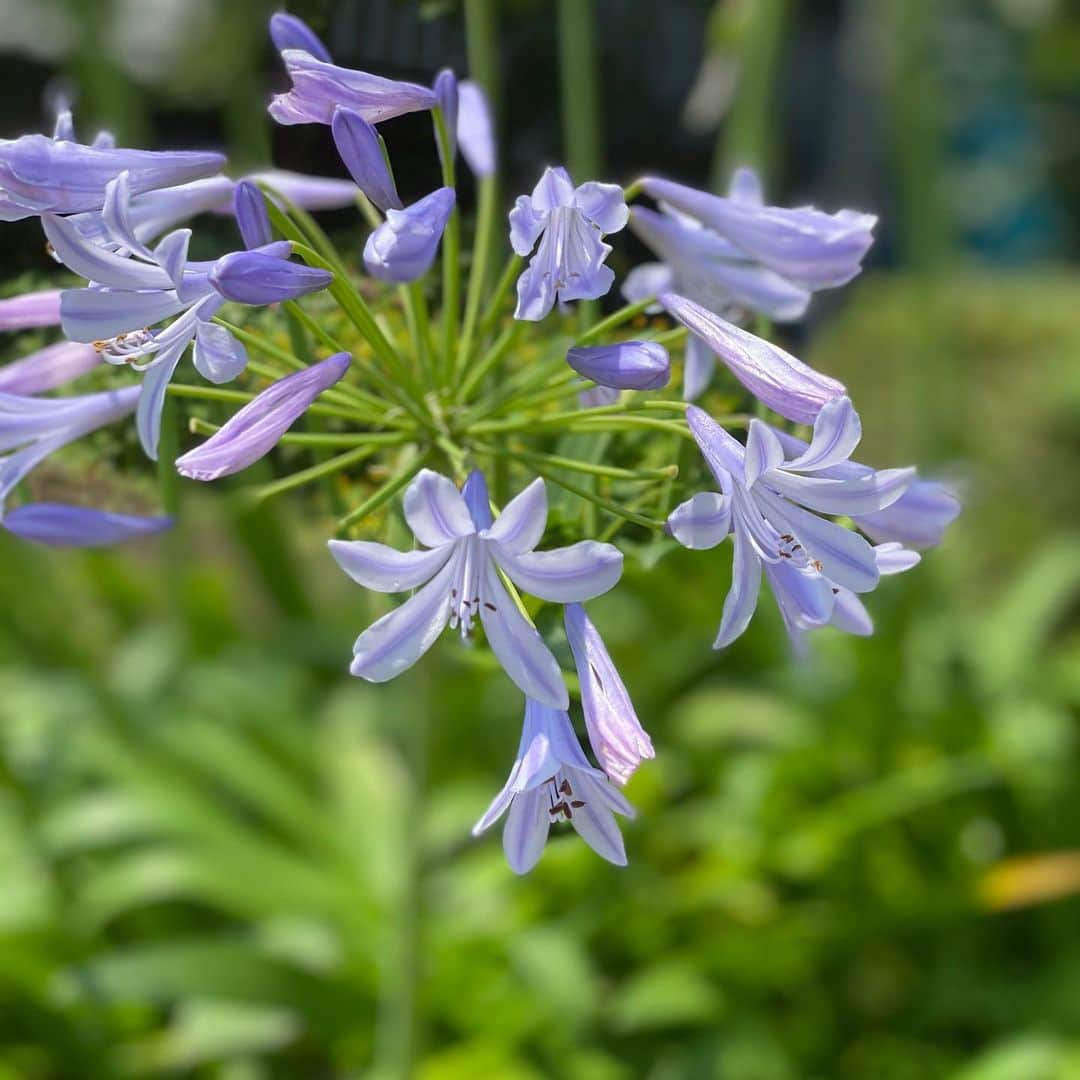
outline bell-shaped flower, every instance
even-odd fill
[[[552,822],[566,821],[597,854],[615,865],[624,866],[627,862],[623,839],[614,814],[632,818],[635,812],[620,791],[587,761],[565,711],[528,699],[526,705],[523,729],[517,757],[506,783],[472,831],[477,837],[507,814],[503,832],[503,845],[510,868],[522,875],[534,868],[543,852]]]
[[[721,491],[699,493],[676,508],[668,518],[668,530],[685,548],[704,549],[718,545],[729,533],[733,533],[733,577],[714,648],[724,648],[744,632],[756,607],[763,566],[787,624],[805,628],[821,626],[832,620],[838,592],[867,593],[878,585],[880,571],[875,550],[861,535],[819,515],[852,516],[879,511],[899,499],[914,479],[914,469],[874,470],[842,480],[827,475],[827,470],[847,461],[861,437],[861,425],[847,397],[826,404],[815,421],[812,441],[803,453],[787,460],[777,433],[759,420],[752,420],[745,448],[704,412],[693,405],[686,411],[690,429]]]
[[[873,242],[874,216],[844,209],[831,215],[810,207],[784,208],[764,205],[759,180],[750,169],[740,169],[734,177],[731,194],[725,198],[662,179],[646,177],[641,184],[647,195],[691,217],[740,250],[747,259],[775,272],[792,285],[810,292],[846,284],[860,272],[862,260]]]
[[[21,395],[35,395],[58,387],[79,377],[101,364],[101,355],[91,345],[69,342],[61,342],[41,349],[0,368],[0,392]]]
[[[580,346],[572,348],[567,352],[567,363],[574,371],[599,385],[615,389],[652,390],[666,386],[670,376],[670,360],[666,349],[661,345],[647,341],[628,341],[597,346]]]
[[[298,16],[280,12],[271,16],[269,27],[270,36],[276,49],[280,52],[290,49],[299,49],[307,52],[317,59],[329,63],[332,59],[328,49],[317,35]]]
[[[417,590],[404,604],[375,622],[355,642],[351,673],[373,682],[386,682],[413,665],[432,646],[447,624],[467,637],[478,617],[488,643],[508,675],[526,695],[554,708],[565,709],[569,699],[558,663],[503,581],[503,576],[524,592],[555,603],[581,602],[609,591],[621,576],[622,555],[614,546],[589,540],[549,551],[534,551],[546,527],[547,503],[544,481],[538,479],[508,503],[496,520],[492,517],[486,484],[481,473],[473,471],[460,493],[449,479],[425,468],[412,482],[404,494],[404,517],[423,549],[401,552],[378,543],[330,541],[331,552],[348,575],[366,588],[389,593]]]
[[[539,241],[539,246],[517,283],[518,300],[514,318],[538,322],[551,311],[556,301],[587,300],[605,296],[614,281],[614,273],[604,263],[612,248],[602,241],[602,236],[620,231],[626,224],[628,213],[622,188],[617,185],[590,181],[575,188],[566,170],[561,167],[548,167],[530,196],[519,196],[509,216],[511,245],[518,255],[528,256]]]
[[[369,235],[364,248],[363,256],[365,267],[371,275],[383,281],[397,283],[407,283],[417,280],[425,274],[434,261],[443,232],[455,204],[454,188],[442,187],[402,210],[387,209],[386,220]]]
[[[94,343],[107,361],[130,364],[146,373],[136,416],[139,437],[148,456],[156,458],[165,388],[189,344],[194,343],[194,363],[199,372],[212,383],[224,383],[238,376],[248,361],[243,346],[223,327],[210,321],[226,300],[261,304],[295,297],[327,286],[333,275],[289,262],[292,246],[284,240],[251,252],[235,253],[211,263],[188,260],[189,229],[169,233],[152,251],[135,235],[130,214],[130,194],[125,173],[109,183],[102,218],[114,251],[90,241],[70,219],[45,214],[42,225],[59,261],[92,283],[87,288],[65,290],[60,301],[63,330],[72,341]],[[174,320],[162,330],[149,329],[168,318]]]
[[[243,470],[267,454],[323,391],[340,381],[349,367],[350,357],[348,353],[339,353],[275,382],[243,407],[204,443],[177,459],[176,468],[185,477],[201,481],[211,481]]]
[[[493,122],[489,103],[481,87],[473,81],[463,80],[458,85],[457,141],[461,152],[473,174],[481,178],[492,175],[496,168],[496,148]]]
[[[339,107],[356,113],[372,124],[412,112],[430,110],[438,104],[435,93],[430,88],[341,67],[315,56],[305,49],[287,48],[280,53],[293,86],[289,92],[275,96],[269,107],[271,118],[283,125],[314,123],[331,124],[335,110]]]
[[[75,142],[34,134],[11,140],[0,140],[0,220],[12,221],[48,213],[64,215],[102,209],[107,185],[121,173],[126,171],[132,195],[187,182],[219,172],[225,164],[224,156],[216,153],[143,151],[102,146],[88,146]]]
[[[48,289],[29,292],[0,301],[0,331],[13,331],[54,326],[60,324],[60,298],[62,289]]]
[[[129,416],[134,411],[140,392],[138,386],[75,397],[49,399],[0,393],[0,525],[25,538],[52,545],[85,546],[116,542],[157,531],[170,525],[169,518],[148,518],[110,514],[90,508],[34,503],[7,511],[5,504],[12,492],[37,465],[66,445],[99,428]]]
[[[620,784],[624,785],[643,759],[652,759],[655,755],[650,738],[641,725],[626,687],[606,648],[602,638],[580,604],[570,604],[565,607],[564,618],[566,631],[579,679],[584,717],[592,750],[607,776]]]
[[[331,125],[333,136],[339,155],[356,184],[368,199],[382,211],[402,209],[402,204],[388,166],[382,141],[375,128],[357,113],[340,108],[335,111]]]
[[[666,310],[704,343],[727,367],[740,383],[765,405],[787,418],[799,423],[812,424],[823,406],[847,393],[843,384],[814,370],[781,348],[740,328],[683,296],[666,292],[660,296],[660,302]]]

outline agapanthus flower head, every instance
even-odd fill
[[[98,366],[102,361],[100,354],[91,345],[69,342],[61,342],[35,351],[0,368],[0,392],[21,395],[35,395],[57,388],[77,378]]]
[[[206,152],[164,152],[89,146],[39,135],[26,135],[14,140],[0,140],[0,220],[13,221],[46,213],[64,215],[102,209],[107,185],[121,173],[127,173],[129,189],[133,195],[186,182],[220,172],[226,161],[221,154]]]
[[[387,282],[404,283],[415,281],[425,274],[434,261],[442,235],[455,204],[454,188],[442,187],[402,210],[387,209],[385,221],[370,234],[365,244],[363,256],[366,269],[373,276]]]
[[[568,706],[568,694],[556,659],[503,583],[502,574],[523,592],[556,603],[584,601],[610,590],[621,576],[622,556],[612,545],[588,540],[550,551],[534,551],[545,530],[548,507],[544,482],[538,479],[508,503],[497,519],[492,517],[486,484],[480,472],[473,471],[461,492],[445,477],[428,469],[421,470],[405,492],[404,517],[424,550],[401,552],[375,542],[330,541],[330,550],[341,566],[357,583],[379,592],[395,593],[418,589],[412,597],[364,631],[355,643],[351,673],[373,682],[386,682],[414,664],[432,645],[448,624],[468,637],[477,619],[483,626],[488,643],[508,675],[526,695],[560,710]]]
[[[849,210],[828,214],[810,207],[786,208],[765,206],[758,177],[747,168],[736,172],[729,197],[718,196],[663,179],[648,177],[642,180],[642,188],[650,196],[697,220],[741,251],[747,259],[775,272],[793,285],[812,292],[845,284],[860,272],[862,260],[873,242],[874,216]]]
[[[270,114],[275,121],[284,125],[311,123],[331,124],[336,109],[340,107],[356,113],[373,124],[412,112],[430,110],[439,103],[433,90],[416,84],[384,78],[370,73],[343,68],[318,58],[304,49],[286,48],[281,54],[292,83],[292,90],[275,96],[269,107]]]
[[[44,398],[0,393],[0,525],[23,538],[59,546],[89,546],[102,543],[113,543],[158,531],[171,523],[168,518],[149,518],[110,514],[95,509],[54,504],[30,504],[7,511],[5,503],[18,484],[46,458],[70,443],[99,428],[129,416],[134,410],[140,393],[137,386],[118,390],[66,398]]]
[[[202,481],[212,481],[243,470],[267,454],[323,391],[340,381],[349,367],[350,357],[348,353],[339,353],[278,380],[244,406],[224,425],[201,445],[181,456],[176,462],[177,470],[186,477]]]
[[[332,59],[330,52],[321,40],[301,18],[287,13],[280,12],[271,16],[269,27],[270,36],[276,49],[280,52],[290,49],[299,49],[307,52],[317,59],[329,63]]]
[[[755,397],[782,416],[799,423],[812,424],[823,406],[847,393],[843,384],[816,371],[773,343],[742,329],[686,298],[675,294],[661,294],[660,301],[665,309],[705,344]]]
[[[74,341],[94,343],[109,362],[130,364],[147,372],[135,419],[145,453],[156,458],[165,390],[187,346],[194,342],[194,363],[201,374],[211,382],[224,383],[236,377],[247,364],[246,350],[227,329],[210,321],[226,300],[259,304],[295,297],[327,286],[333,275],[288,261],[292,245],[283,241],[207,263],[188,260],[189,229],[169,233],[152,251],[134,234],[130,214],[130,190],[125,173],[109,183],[101,218],[116,251],[92,243],[70,219],[45,214],[42,225],[58,259],[92,283],[86,288],[65,290],[61,300],[62,325],[67,336]],[[149,329],[167,318],[174,321],[162,330]]]
[[[655,755],[651,740],[641,725],[626,687],[606,648],[602,638],[580,604],[568,604],[564,613],[565,628],[578,675],[585,723],[593,752],[607,776],[620,784],[624,785],[643,759],[652,759]]]
[[[373,204],[385,212],[391,209],[401,210],[402,204],[387,163],[381,138],[372,125],[357,113],[339,107],[335,112],[331,124],[333,137],[340,157],[358,187]]]
[[[622,188],[617,185],[590,181],[576,187],[563,167],[548,167],[530,196],[519,196],[509,216],[511,245],[518,256],[530,255],[539,240],[539,246],[517,283],[518,302],[514,318],[537,322],[549,313],[556,302],[596,299],[606,294],[614,281],[614,272],[603,263],[612,249],[601,237],[620,231],[626,224],[628,213]]]
[[[742,634],[755,611],[763,567],[790,631],[801,631],[830,623],[840,590],[861,594],[875,589],[881,574],[876,550],[857,533],[820,515],[852,516],[881,510],[900,498],[914,479],[914,469],[872,470],[840,480],[826,473],[848,461],[861,436],[861,423],[846,396],[826,404],[816,419],[812,440],[803,453],[788,460],[777,434],[760,420],[751,421],[747,442],[744,447],[703,411],[691,405],[686,417],[704,458],[721,490],[699,493],[676,508],[668,518],[668,531],[684,546],[694,549],[712,548],[733,533],[733,578],[714,647],[723,648]]]
[[[13,331],[54,326],[60,324],[60,289],[46,289],[29,292],[0,301],[0,331]]]
[[[525,874],[535,866],[543,852],[552,823],[567,822],[597,854],[619,867],[627,864],[624,842],[614,815],[634,816],[633,808],[601,772],[591,766],[582,751],[566,712],[528,699],[518,754],[506,783],[472,831],[477,837],[507,814],[502,843],[509,864],[516,873]]]
[[[567,353],[567,362],[574,371],[600,385],[615,389],[648,390],[660,389],[666,385],[670,376],[670,359],[666,349],[655,342],[643,341],[627,341],[605,345],[572,347]]]
[[[463,80],[458,85],[457,141],[463,156],[474,175],[482,178],[492,175],[496,168],[496,148],[493,122],[489,102],[481,87],[473,81]]]

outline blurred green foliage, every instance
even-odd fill
[[[1060,1080],[1080,1076],[1080,901],[997,896],[993,912],[981,882],[1002,859],[1076,846],[1078,748],[1080,544],[1076,513],[1077,286],[1064,278],[953,278],[930,310],[920,307],[926,284],[878,275],[858,286],[848,313],[817,339],[813,362],[844,377],[863,407],[870,460],[906,460],[932,445],[968,491],[968,509],[944,548],[872,598],[879,633],[867,641],[823,633],[811,663],[793,666],[772,611],[726,654],[707,649],[727,583],[724,557],[633,547],[624,585],[591,608],[627,678],[659,751],[628,787],[641,816],[628,827],[629,868],[611,869],[572,836],[557,836],[530,878],[510,874],[495,836],[473,842],[468,830],[504,777],[518,739],[520,702],[510,683],[449,637],[419,669],[376,689],[346,677],[350,640],[384,601],[343,585],[323,546],[327,523],[283,506],[246,519],[186,488],[182,529],[157,544],[113,553],[59,554],[0,540],[0,1078],[223,1077],[618,1078]],[[952,389],[931,395],[933,370],[949,370]],[[955,433],[947,448],[931,437],[943,422]]]

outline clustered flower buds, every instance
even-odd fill
[[[794,649],[805,653],[810,634],[827,626],[860,636],[873,631],[866,601],[884,577],[912,569],[960,511],[954,494],[910,468],[878,469],[853,460],[863,426],[844,385],[742,326],[752,314],[784,322],[802,318],[816,293],[855,278],[872,243],[872,215],[769,206],[753,171],[739,169],[725,197],[652,176],[624,188],[549,167],[508,212],[509,260],[501,276],[488,272],[489,239],[496,233],[496,146],[491,108],[481,87],[444,69],[430,87],[339,67],[324,43],[296,16],[278,13],[269,28],[292,86],[268,106],[278,124],[325,124],[351,181],[267,170],[233,181],[220,154],[119,149],[107,133],[80,144],[69,111],[60,112],[54,133],[0,141],[0,221],[39,217],[52,257],[86,284],[0,300],[0,330],[60,327],[66,338],[0,368],[0,525],[25,541],[66,546],[113,544],[167,529],[172,519],[35,501],[23,483],[43,460],[98,428],[132,418],[147,457],[158,457],[166,396],[240,407],[219,426],[193,416],[191,431],[210,436],[174,459],[181,476],[204,483],[241,473],[280,444],[321,450],[313,463],[253,489],[263,499],[332,476],[355,505],[338,523],[329,551],[345,574],[368,591],[406,596],[356,637],[350,672],[375,684],[394,679],[416,664],[450,628],[466,641],[483,639],[522,701],[525,725],[509,779],[474,828],[478,835],[502,818],[505,856],[519,874],[536,865],[553,825],[568,824],[601,857],[620,866],[628,860],[616,817],[634,816],[621,788],[655,751],[608,648],[584,606],[617,586],[625,559],[614,541],[623,530],[654,535],[663,550],[706,551],[731,541],[732,573],[713,647],[722,650],[748,630],[765,580]],[[405,205],[379,123],[415,112],[431,113],[441,185]],[[620,284],[627,304],[586,328],[564,317],[566,304],[604,299],[616,285],[607,241],[628,226],[659,260],[639,266]],[[206,260],[190,258],[191,220],[206,212],[233,214],[242,244]],[[365,242],[343,257],[310,214],[359,203],[369,227]],[[474,245],[463,282],[457,164],[459,150],[481,191]],[[573,726],[562,631],[574,669],[591,763]],[[404,551],[373,538],[399,510],[415,542]],[[291,350],[247,313],[265,308],[289,318]],[[54,394],[82,378],[104,379],[103,361],[115,367],[116,389]],[[715,416],[713,383],[747,404],[744,412]],[[685,479],[674,464],[688,438],[701,453]],[[673,357],[683,396],[657,396],[671,381]],[[441,295],[428,275],[442,252]],[[195,376],[177,374],[190,346]],[[565,499],[548,520],[552,485]],[[320,430],[292,430],[307,412]],[[636,317],[637,337],[621,336]]]

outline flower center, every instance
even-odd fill
[[[127,333],[122,333],[109,340],[100,340],[93,342],[93,347],[98,353],[107,358],[118,359],[133,358],[152,341],[156,332],[145,326],[140,330]]]
[[[449,624],[452,629],[460,627],[462,639],[467,638],[472,628],[474,620],[479,614],[481,600],[479,583],[482,553],[479,549],[479,539],[473,535],[464,539],[464,552],[459,570],[451,590],[451,611]]]
[[[585,807],[586,802],[576,797],[569,781],[563,774],[559,773],[545,781],[549,789],[549,815],[553,821],[560,817],[569,822],[573,817],[573,811]]]

